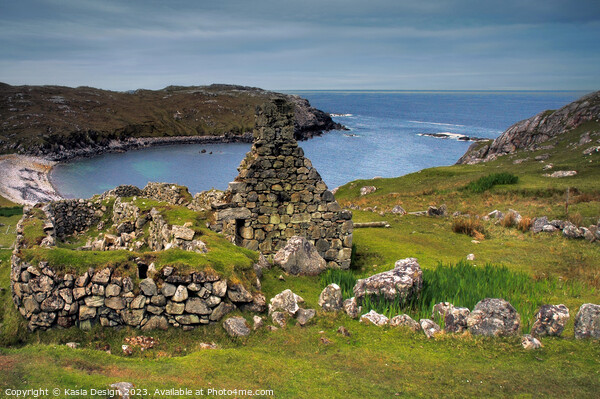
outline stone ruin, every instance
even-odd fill
[[[221,201],[212,204],[213,218],[210,228],[224,234],[237,245],[261,252],[266,255],[273,254],[285,245],[288,239],[294,236],[303,236],[315,246],[318,252],[327,262],[327,267],[346,269],[350,267],[353,225],[351,212],[340,207],[322,179],[294,138],[294,110],[292,105],[281,99],[258,107],[253,146],[239,167],[239,175],[229,185]]]
[[[238,176],[224,193],[213,190],[192,197],[186,187],[163,183],[149,183],[143,190],[133,186],[121,186],[88,200],[79,199],[55,201],[33,208],[27,208],[18,226],[18,233],[11,261],[11,286],[15,305],[28,322],[29,330],[76,326],[87,330],[97,323],[110,327],[127,325],[147,330],[171,326],[189,328],[216,322],[235,308],[260,312],[265,311],[265,297],[260,291],[250,292],[242,284],[229,282],[221,276],[201,271],[181,274],[169,265],[159,271],[139,258],[135,258],[138,279],[126,276],[110,266],[97,270],[90,268],[81,275],[56,273],[52,265],[45,261],[27,263],[19,252],[29,246],[22,224],[36,213],[43,224],[44,237],[39,237],[38,246],[50,248],[71,235],[77,236],[96,226],[99,231],[109,227],[114,228],[115,233],[102,232],[77,250],[83,251],[140,250],[145,244],[152,252],[176,248],[205,254],[209,249],[189,225],[169,225],[156,209],[143,212],[132,202],[122,201],[126,197],[146,198],[199,211],[207,211],[210,228],[225,235],[232,243],[270,255],[284,247],[290,238],[298,236],[327,262],[327,267],[347,269],[350,265],[353,226],[351,212],[342,209],[294,138],[294,107],[281,99],[257,109],[257,120],[252,149],[241,163]],[[110,198],[114,199],[113,205],[107,208],[102,201]],[[143,228],[148,224],[148,237],[144,238]]]

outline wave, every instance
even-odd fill
[[[347,113],[343,114],[335,113],[330,113],[330,116],[333,117],[349,117],[353,116],[353,114]]]
[[[420,124],[436,125],[443,126],[448,126],[465,127],[465,125],[457,124],[442,123],[434,122],[429,122],[419,121],[409,120],[408,122]]]
[[[455,133],[449,132],[441,132],[439,133],[418,133],[417,136],[432,137],[442,139],[451,139],[459,141],[478,141],[489,140],[489,139],[477,137],[473,137],[462,134]]]

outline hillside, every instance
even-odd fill
[[[462,164],[471,164],[493,160],[500,156],[514,153],[519,150],[533,151],[538,150],[552,150],[563,135],[579,128],[580,138],[577,143],[573,142],[573,145],[584,145],[594,141],[598,144],[597,140],[600,136],[599,120],[600,116],[600,90],[587,95],[555,111],[550,110],[544,111],[530,118],[516,123],[509,128],[505,132],[492,142],[488,141],[484,142],[474,143],[457,163]]]
[[[110,148],[125,149],[151,143],[175,141],[181,142],[194,141],[200,136],[211,136],[216,141],[250,141],[254,120],[255,107],[275,97],[284,97],[293,102],[296,108],[295,135],[297,139],[307,139],[324,131],[343,128],[331,120],[329,115],[310,106],[308,101],[297,96],[281,94],[250,87],[227,85],[217,85],[190,87],[170,86],[160,90],[137,90],[133,92],[116,92],[87,87],[74,88],[55,86],[13,86],[0,83],[0,153],[17,153],[42,156],[57,160],[100,153]]]

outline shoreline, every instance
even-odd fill
[[[51,181],[50,174],[53,167],[60,163],[80,159],[89,158],[107,153],[118,153],[147,148],[183,144],[211,144],[234,143],[252,143],[252,133],[248,132],[240,135],[201,136],[144,137],[140,138],[129,138],[125,140],[112,140],[106,145],[65,150],[59,154],[54,153],[35,155],[13,154],[0,155],[0,170],[5,171],[0,179],[0,196],[20,205],[32,205],[45,202],[65,199]],[[311,138],[323,132],[306,137]]]
[[[9,200],[15,203],[23,205],[33,205],[37,203],[63,199],[50,181],[49,174],[51,170],[58,162],[46,158],[28,155],[10,154],[0,156],[0,169],[3,170],[3,175],[0,181],[0,195]]]

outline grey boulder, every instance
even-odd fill
[[[289,239],[284,247],[279,250],[275,255],[273,259],[275,263],[288,273],[294,275],[317,275],[326,269],[326,261],[318,252],[315,246],[303,236],[294,236]]]
[[[353,289],[356,300],[360,304],[365,295],[383,295],[386,299],[391,300],[398,298],[402,301],[407,300],[419,294],[423,285],[422,271],[416,259],[414,258],[406,258],[396,262],[394,269],[374,275],[365,279],[359,279]]]
[[[510,303],[503,299],[495,298],[486,298],[476,304],[473,310],[467,318],[467,323],[469,331],[474,335],[493,336],[505,336],[518,335],[520,328],[520,317],[515,308]]]

